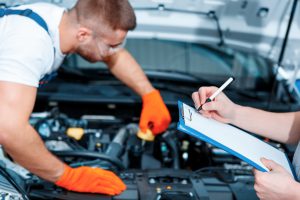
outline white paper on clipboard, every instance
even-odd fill
[[[249,164],[262,171],[270,171],[262,163],[259,159],[263,157],[272,160],[281,165],[295,178],[290,162],[285,154],[281,151],[266,143],[242,130],[235,127],[227,124],[221,123],[212,119],[208,119],[204,117],[193,108],[183,103],[179,102],[180,114],[181,119],[178,125],[178,129],[182,131],[220,148],[226,151],[231,154],[236,156],[243,160]]]

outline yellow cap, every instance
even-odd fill
[[[147,129],[146,133],[141,131],[141,130],[138,131],[137,136],[141,139],[147,141],[154,141],[155,137],[150,129]]]
[[[84,134],[84,129],[80,128],[68,128],[67,132],[66,132],[68,136],[73,138],[77,140],[80,140]]]

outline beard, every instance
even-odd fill
[[[79,46],[76,51],[77,55],[78,54],[84,59],[92,63],[98,62],[103,60],[103,58],[99,55],[98,55],[96,50],[92,50],[94,49],[91,47],[83,46]]]

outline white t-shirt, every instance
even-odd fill
[[[0,81],[5,81],[18,83],[35,87],[38,87],[40,78],[41,79],[46,75],[58,69],[62,62],[65,56],[60,50],[59,25],[65,9],[48,3],[37,3],[35,4],[31,4],[10,8],[11,9],[15,9],[22,10],[28,8],[32,10],[42,17],[47,24],[49,30],[49,34],[38,24],[33,20],[27,17],[16,15],[12,15],[0,17]]]

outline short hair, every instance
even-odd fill
[[[135,29],[136,25],[136,17],[133,9],[128,0],[78,0],[75,6],[72,10],[75,10],[79,21],[83,23],[91,23],[91,21],[96,22],[101,22],[107,25],[114,30],[120,29],[128,31]]]

